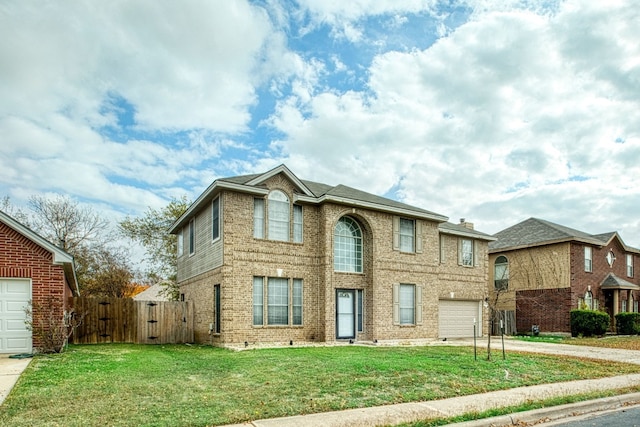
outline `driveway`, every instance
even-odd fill
[[[0,354],[0,405],[2,404],[17,381],[22,373],[33,359],[29,358],[18,359],[9,358],[9,354]]]

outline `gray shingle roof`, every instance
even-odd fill
[[[518,248],[567,241],[580,241],[596,245],[601,245],[606,243],[608,239],[605,240],[601,237],[605,235],[596,236],[577,230],[537,218],[530,218],[493,235],[498,239],[489,244],[490,251]]]
[[[465,236],[482,240],[490,241],[495,240],[495,237],[466,227],[466,226],[449,222],[446,222],[438,224],[439,230],[443,233],[447,234],[451,234],[461,236]]]
[[[617,289],[636,290],[640,290],[640,286],[627,281],[618,277],[612,273],[609,273],[602,283],[601,286],[602,289]]]

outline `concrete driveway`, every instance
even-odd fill
[[[18,359],[9,358],[9,354],[0,354],[0,405],[2,404],[19,378],[22,373],[33,359],[29,358]]]

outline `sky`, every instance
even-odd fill
[[[268,0],[252,1],[164,0],[54,1],[0,0],[0,196],[9,196],[14,205],[25,206],[30,196],[64,194],[115,221],[165,206],[173,197],[194,200],[216,178],[263,172],[284,163],[297,177],[332,185],[343,184],[445,215],[455,224],[462,217],[490,235],[533,216],[593,234],[617,230],[626,244],[640,249],[640,5],[638,1],[536,0]]]

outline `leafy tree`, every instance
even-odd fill
[[[116,237],[112,231],[112,224],[89,207],[83,206],[66,196],[56,195],[52,197],[32,196],[28,203],[31,213],[27,214],[12,205],[8,196],[3,198],[0,205],[4,211],[74,257],[77,278],[81,293],[90,295],[123,296],[123,291],[129,284],[134,273],[128,262],[128,254],[125,249],[112,245]]]
[[[120,230],[123,235],[142,245],[147,253],[145,259],[151,267],[148,276],[165,287],[163,293],[171,299],[177,300],[179,293],[176,282],[177,270],[177,244],[176,237],[168,233],[168,229],[187,209],[190,204],[184,195],[181,199],[173,198],[168,205],[160,209],[149,208],[142,217],[134,218],[127,217],[119,223]]]

